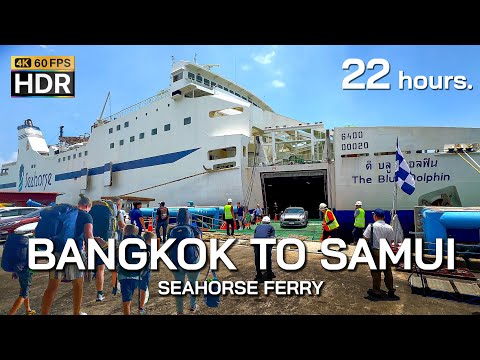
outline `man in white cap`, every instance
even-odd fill
[[[364,230],[365,230],[365,212],[363,208],[362,207],[362,202],[360,201],[356,201],[355,205],[354,220],[353,239],[353,245],[357,244],[359,238],[362,238]]]
[[[262,282],[265,280],[271,280],[276,277],[272,270],[272,253],[273,245],[267,245],[266,273],[264,275],[260,268],[260,245],[253,245],[254,249],[256,274],[255,281]],[[262,223],[255,228],[254,238],[266,239],[264,238],[275,238],[275,231],[274,227],[270,224],[271,220],[267,215],[262,218]]]
[[[234,211],[232,204],[232,200],[230,197],[227,201],[227,203],[224,207],[224,219],[226,222],[226,228],[227,236],[234,235],[234,220],[235,216]],[[230,232],[230,226],[231,228],[231,235]]]
[[[322,226],[323,230],[322,235],[322,240],[326,239],[330,237],[335,238],[338,236],[337,233],[337,229],[339,228],[339,224],[337,221],[335,216],[331,210],[329,209],[325,203],[321,203],[319,207],[323,215],[323,219]]]

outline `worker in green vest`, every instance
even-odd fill
[[[362,202],[358,200],[355,204],[354,220],[353,239],[353,245],[356,245],[360,237],[361,238],[362,238],[365,227],[365,211],[362,207]]]
[[[228,198],[227,203],[224,207],[224,219],[226,223],[226,226],[227,236],[229,235],[234,235],[234,217],[235,219],[234,210],[232,204],[232,199]],[[230,226],[231,228],[231,234],[230,233]]]

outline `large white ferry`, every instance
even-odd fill
[[[96,120],[88,137],[66,137],[61,129],[58,145],[47,145],[39,126],[29,119],[18,127],[18,156],[16,162],[2,164],[0,176],[0,191],[56,191],[62,193],[56,201],[74,203],[81,192],[93,199],[120,195],[127,199],[141,199],[150,206],[164,200],[168,205],[186,205],[191,201],[199,205],[223,205],[227,198],[244,203],[251,209],[258,205],[270,209],[276,201],[281,209],[290,206],[304,206],[311,218],[318,217],[318,204],[323,201],[335,210],[343,229],[351,228],[355,200],[362,200],[365,209],[392,208],[396,139],[416,179],[416,189],[412,196],[399,192],[397,208],[405,230],[413,227],[413,209],[415,205],[431,204],[472,206],[480,204],[478,164],[480,160],[480,128],[412,127],[343,127],[327,130],[322,123],[306,123],[277,114],[259,98],[243,87],[211,71],[211,66],[181,61],[172,65],[170,88],[113,115]]]

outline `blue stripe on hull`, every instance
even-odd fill
[[[14,182],[12,183],[0,184],[0,189],[11,188],[17,187],[16,186],[16,182]]]
[[[112,165],[112,172],[117,172],[147,167],[173,163],[200,149],[197,148],[166,154],[118,163]],[[69,172],[55,175],[55,181],[59,181],[72,179],[87,175],[89,176],[100,175],[104,173],[108,168],[109,163],[105,165],[88,169],[84,168],[78,171]],[[13,183],[13,186],[8,187],[15,187],[17,183]],[[12,184],[4,184],[8,186]]]
[[[78,178],[87,174],[87,170],[88,169],[84,168],[78,171],[71,172],[60,174],[55,175],[55,181],[69,180],[70,179]]]
[[[113,164],[112,169],[113,172],[117,172],[127,170],[147,167],[159,165],[172,163],[177,161],[186,156],[198,150],[199,148],[192,149],[173,153],[172,153],[130,161],[125,162],[121,163]]]

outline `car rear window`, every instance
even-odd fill
[[[286,208],[285,213],[303,213],[304,211],[304,209],[298,208],[289,208],[291,209],[287,209]]]

